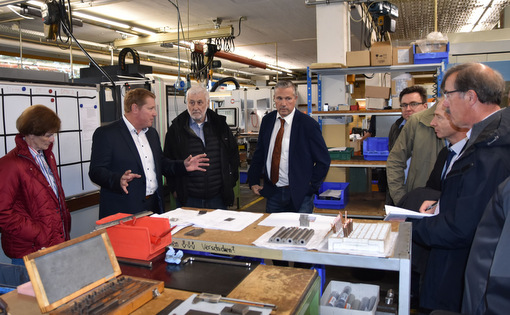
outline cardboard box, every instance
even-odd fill
[[[390,97],[390,89],[389,87],[371,86],[365,86],[365,98],[378,98],[389,99]]]
[[[384,109],[387,105],[387,100],[383,98],[366,98],[366,109]]]
[[[385,66],[392,65],[392,55],[393,55],[391,43],[389,42],[374,42],[370,50],[371,60],[371,66]]]
[[[399,96],[392,96],[391,101],[391,105],[392,109],[396,109],[400,108],[400,105]]]
[[[398,47],[393,47],[393,52],[392,61],[393,65],[401,65],[414,64],[414,56],[413,47],[411,46],[396,46]]]
[[[366,50],[364,51],[348,51],[346,54],[346,59],[347,67],[357,67],[370,66],[370,51]]]
[[[353,283],[338,281],[330,281],[323,293],[323,294],[320,300],[320,308],[319,313],[322,315],[353,314],[375,314],[379,300],[379,291],[380,289],[378,285],[373,285],[358,283]],[[376,300],[372,302],[373,306],[372,309],[365,311],[335,307],[327,305],[327,304],[332,292],[336,290],[340,295],[346,286],[350,286],[352,295],[361,302],[364,298],[373,299],[374,296]]]
[[[414,85],[414,79],[410,79],[412,80],[392,80],[391,92],[391,95],[394,96],[398,97],[401,91],[406,88]]]

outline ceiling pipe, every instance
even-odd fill
[[[42,58],[45,60],[51,60],[64,62],[65,58],[68,58],[66,51],[55,45],[42,45],[39,43],[32,43],[25,40],[23,43],[24,54],[28,55],[32,52],[38,53],[42,52],[47,54],[51,54],[52,57]],[[176,76],[178,68],[179,67],[170,65],[148,61],[143,61],[143,64],[149,66],[153,67],[154,73],[161,72]],[[111,61],[111,52],[100,53],[96,52],[88,52],[97,62],[104,64],[109,64]],[[12,51],[16,51],[19,55],[19,42],[15,40],[4,39],[0,37],[0,46],[3,50],[10,47]],[[77,52],[73,52],[73,57],[74,61],[81,61],[81,63],[89,61],[81,51]],[[238,77],[237,80],[244,83],[250,83],[252,80]],[[232,76],[218,73],[215,73],[214,76],[222,78],[226,77],[230,77]],[[23,57],[27,59],[32,57]],[[185,74],[189,72],[186,71]]]
[[[268,69],[266,63],[261,62],[241,56],[221,51],[219,51],[214,54],[215,57],[221,58],[232,61],[237,62],[251,66],[263,69]],[[195,44],[195,50],[199,52],[203,53],[203,45],[201,44]]]

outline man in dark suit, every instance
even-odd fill
[[[468,142],[447,173],[441,188],[441,196],[436,207],[425,211],[435,201],[425,201],[419,212],[436,212],[437,216],[427,217],[413,223],[412,241],[431,249],[424,277],[424,281],[420,295],[420,305],[427,309],[441,309],[458,312],[461,308],[465,270],[468,256],[477,226],[490,199],[500,184],[510,175],[510,108],[500,109],[505,83],[501,75],[485,65],[477,63],[468,63],[454,66],[445,73],[441,88],[445,99],[443,105],[450,116],[452,123],[459,128],[467,128]]]
[[[257,146],[252,159],[248,173],[248,180],[250,187],[255,194],[264,196],[267,200],[266,209],[267,213],[291,211],[309,213],[313,212],[313,195],[318,192],[321,184],[328,172],[330,163],[330,157],[318,123],[309,116],[295,109],[297,98],[297,88],[291,81],[280,81],[275,86],[274,99],[277,110],[266,115],[262,120]],[[260,179],[262,175],[265,183],[260,187]],[[273,160],[273,151],[281,151],[275,155]],[[283,133],[278,136],[279,130],[283,128]],[[277,141],[279,137],[282,141]]]
[[[162,174],[169,176],[184,174],[188,171],[200,170],[205,171],[202,167],[208,166],[205,154],[190,156],[183,161],[173,161],[163,156],[159,137],[157,131],[151,127],[157,114],[154,94],[146,89],[139,88],[129,91],[126,95],[124,101],[124,116],[119,120],[108,125],[100,127],[94,131],[89,174],[90,179],[101,187],[99,219],[119,212],[132,214],[146,210],[158,213],[164,213],[162,187]]]

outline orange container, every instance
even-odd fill
[[[116,256],[120,257],[144,260],[150,260],[164,251],[166,246],[170,245],[171,241],[171,230],[169,220],[164,218],[141,217],[141,218],[130,220],[111,227],[107,227],[107,233],[109,237]],[[130,216],[130,214],[122,213],[109,216],[97,221],[96,224],[98,225],[121,219]]]

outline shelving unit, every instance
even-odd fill
[[[321,112],[322,106],[322,76],[329,75],[344,75],[370,73],[395,73],[399,72],[406,73],[413,73],[430,72],[437,77],[436,78],[440,79],[444,70],[445,65],[442,63],[436,63],[432,64],[420,64],[404,65],[388,66],[366,67],[362,67],[342,68],[338,67],[330,68],[325,68],[318,66],[307,68],[307,89],[308,113],[312,115],[312,95],[311,91],[312,81],[312,76],[314,73],[318,75],[318,100],[317,104],[318,108],[317,116],[330,116],[349,115],[343,112],[348,112],[350,111],[326,112]],[[371,115],[377,112],[375,111],[370,111]],[[379,115],[388,114],[382,113],[376,113]],[[440,90],[436,88],[437,94]],[[380,111],[384,113],[388,111]]]

